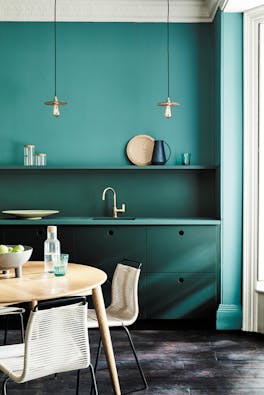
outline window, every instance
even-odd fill
[[[259,216],[258,249],[258,281],[264,281],[264,23],[260,23],[259,26],[259,74],[258,72],[259,81],[258,85],[259,87],[258,91],[259,105],[259,126],[258,130],[259,150],[258,154],[259,166],[258,176],[259,182],[259,197],[258,201],[259,213],[258,218]]]
[[[264,5],[248,11],[244,13],[244,160],[243,219],[243,330],[249,331],[264,332],[264,287],[264,129],[264,10]]]

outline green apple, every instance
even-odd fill
[[[0,254],[3,254],[8,253],[8,247],[5,245],[0,245]]]
[[[13,252],[13,247],[10,247],[9,245],[8,250],[9,254],[11,252]]]
[[[24,246],[22,245],[17,245],[13,248],[13,252],[20,252],[24,251]]]

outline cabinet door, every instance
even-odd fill
[[[32,247],[33,251],[30,260],[44,260],[44,242],[47,237],[47,226],[32,225],[22,226],[18,225],[16,226],[5,226],[3,232],[3,239],[5,244],[17,244],[28,245]],[[58,238],[61,244],[61,251],[64,253],[69,253],[70,257],[70,261],[72,261],[73,249],[73,234],[72,236],[73,229],[66,227],[58,226]]]
[[[150,319],[202,319],[206,318],[215,320],[216,310],[216,281],[214,273],[196,274],[198,273],[147,273],[146,317]]]
[[[122,262],[125,258],[133,261],[142,262],[142,271],[139,282],[139,296],[140,310],[143,315],[144,307],[145,285],[144,276],[144,272],[146,265],[146,230],[144,226],[123,226],[84,226],[75,227],[75,249],[76,253],[75,262],[94,266],[103,270],[107,273],[109,280],[111,280],[117,263]],[[110,301],[110,295],[111,287],[106,284],[103,287],[106,306]],[[135,263],[127,261],[127,264],[136,265]]]
[[[147,235],[148,245],[148,253],[146,281],[146,318],[159,319],[202,319],[215,317],[217,305],[218,292],[217,281],[218,272],[219,238],[219,226],[190,226],[165,226],[149,227]]]
[[[147,272],[161,272],[165,273],[176,272],[216,272],[217,268],[218,254],[218,248],[219,230],[218,226],[198,226],[186,225],[184,226],[163,226],[149,227],[147,236],[148,240],[148,253]]]

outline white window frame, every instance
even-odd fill
[[[253,9],[244,13],[244,180],[243,195],[244,199],[243,208],[243,324],[242,329],[248,331],[258,331],[264,327],[264,315],[260,313],[259,305],[263,303],[264,282],[257,282],[258,268],[258,195],[259,191],[258,178],[259,171],[258,154],[259,141],[258,137],[259,131],[259,42],[259,24],[264,22],[264,5]]]
[[[258,243],[258,278],[257,285],[259,281],[264,285],[264,22],[259,25],[259,91],[259,150],[258,154],[259,158],[259,231],[258,238],[263,241]]]

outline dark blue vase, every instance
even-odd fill
[[[169,159],[171,154],[171,150],[169,144],[162,140],[155,140],[154,145],[152,157],[152,165],[164,165]],[[169,150],[169,154],[167,159],[166,157],[165,148],[164,149],[164,144],[166,144]]]

